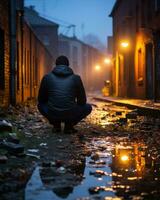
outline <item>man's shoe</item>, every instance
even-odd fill
[[[66,134],[71,134],[72,133],[70,129],[64,129],[63,133]]]
[[[61,128],[57,127],[53,127],[52,129],[52,133],[60,133],[61,132]]]
[[[61,122],[54,122],[56,121],[52,122],[53,126],[52,132],[54,133],[58,133],[61,132]]]
[[[77,133],[79,131],[73,127],[71,129],[72,133]]]
[[[73,127],[69,127],[71,128],[64,128],[64,133],[66,134],[70,134],[77,133],[79,131],[77,130]]]

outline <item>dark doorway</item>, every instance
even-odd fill
[[[149,99],[154,99],[154,91],[153,76],[153,47],[152,43],[148,43],[147,45],[146,43],[146,98]]]
[[[158,34],[157,35],[156,45],[155,56],[155,95],[156,101],[160,101],[160,33]]]

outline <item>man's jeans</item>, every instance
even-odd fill
[[[75,125],[84,118],[91,113],[92,109],[91,105],[89,104],[81,105],[77,105],[72,109],[68,111],[50,111],[48,108],[47,104],[41,103],[39,103],[38,106],[38,108],[41,114],[47,118],[51,124],[59,123],[60,122],[64,122],[70,124],[68,123]]]

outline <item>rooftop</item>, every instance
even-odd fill
[[[116,1],[109,16],[112,17],[113,16],[115,11],[119,6],[122,1],[123,0],[116,0]]]
[[[25,18],[28,23],[34,26],[59,26],[58,24],[43,17],[39,15],[39,13],[35,10],[33,6],[29,6],[31,7],[25,7]]]

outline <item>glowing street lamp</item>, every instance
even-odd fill
[[[97,64],[95,67],[96,72],[97,71],[100,71],[101,67],[101,66]]]
[[[127,41],[122,41],[121,43],[121,47],[126,48],[129,46],[129,42]]]
[[[111,63],[111,59],[109,58],[105,58],[104,61],[105,64],[110,64]]]

